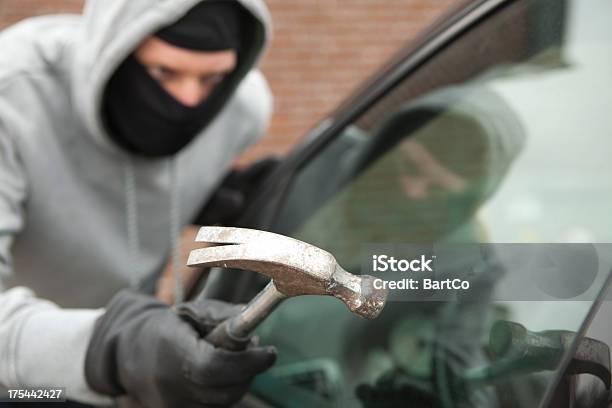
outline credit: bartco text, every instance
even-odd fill
[[[471,282],[457,278],[453,279],[418,278],[408,277],[396,280],[374,279],[374,287],[377,289],[402,290],[468,290]],[[372,272],[435,272],[435,255],[431,256],[422,255],[412,259],[398,259],[393,256],[383,255],[372,255]]]
[[[406,278],[398,280],[384,280],[379,278],[374,280],[373,284],[375,289],[406,290],[467,290],[471,287],[469,281],[458,279],[443,279],[441,280],[424,278],[420,280],[411,278]]]

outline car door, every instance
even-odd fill
[[[547,402],[571,353],[568,349],[547,367],[517,367],[493,376],[497,361],[490,336],[506,321],[531,331],[552,330],[583,331],[609,275],[610,259],[607,243],[612,241],[612,187],[610,182],[612,142],[611,40],[608,28],[612,22],[612,9],[608,1],[492,0],[466,4],[405,49],[325,121],[318,125],[269,177],[238,225],[264,229],[298,238],[331,252],[350,273],[361,274],[371,244],[455,245],[556,244],[571,257],[596,256],[594,268],[569,271],[569,282],[552,275],[520,275],[522,264],[505,264],[503,273],[486,272],[479,277],[482,296],[465,303],[452,298],[442,302],[390,300],[379,318],[369,322],[354,316],[336,299],[307,296],[286,300],[257,331],[262,342],[277,345],[280,354],[276,366],[253,383],[252,398],[261,406],[312,407],[393,407],[398,406],[487,407],[536,407]],[[206,289],[210,296],[245,302],[264,282],[249,272],[215,271]],[[530,288],[540,285],[546,297],[530,296]]]

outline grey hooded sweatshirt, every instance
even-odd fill
[[[266,131],[272,108],[272,99],[265,80],[258,70],[250,70],[226,106],[192,143],[172,159],[142,159],[128,155],[109,140],[101,120],[101,100],[107,81],[122,61],[149,35],[179,19],[201,0],[88,0],[83,15],[50,16],[26,20],[0,33],[0,290],[0,387],[48,386],[65,387],[69,399],[97,404],[109,401],[89,389],[84,377],[84,358],[95,320],[104,312],[103,307],[118,290],[136,284],[146,276],[162,268],[172,245],[172,236],[193,219],[235,157]],[[243,4],[260,23],[253,39],[257,52],[253,67],[263,51],[270,31],[268,11],[260,0],[241,0]]]

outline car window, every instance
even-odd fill
[[[331,252],[346,270],[361,274],[364,245],[376,243],[447,244],[605,243],[612,241],[612,190],[610,186],[612,139],[612,90],[610,86],[612,43],[608,28],[612,22],[612,7],[608,1],[527,0],[511,2],[459,36],[408,76],[341,132],[329,144],[298,171],[272,230],[309,242]],[[304,297],[287,300],[258,331],[263,342],[277,345],[280,355],[275,368],[257,380],[252,391],[259,397],[277,406],[324,407],[362,406],[366,407],[425,406],[534,407],[541,403],[555,376],[559,360],[544,367],[501,365],[494,354],[496,335],[516,326],[528,330],[579,330],[592,304],[592,299],[580,301],[524,299],[518,293],[516,299],[491,297],[469,302],[389,302],[379,318],[370,322],[354,317],[336,299]],[[505,276],[489,275],[482,285],[491,293],[510,291],[511,268]],[[602,286],[610,266],[602,261],[591,283],[596,289]]]

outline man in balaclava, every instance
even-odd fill
[[[243,21],[239,5],[229,0],[200,4],[174,25],[163,29],[147,40],[131,55],[125,60],[111,79],[106,90],[103,109],[110,136],[118,145],[133,153],[149,157],[160,157],[174,155],[191,142],[196,135],[214,118],[245,73],[244,69],[249,58],[248,39],[248,20]],[[193,60],[186,63],[180,58]]]
[[[144,292],[145,283],[164,268],[180,230],[190,225],[235,157],[265,131],[271,112],[271,98],[264,77],[254,68],[264,48],[269,30],[269,16],[262,2],[225,0],[161,0],[153,3],[143,0],[89,0],[82,16],[51,16],[29,20],[0,34],[0,217],[0,301],[0,387],[17,388],[49,386],[66,388],[66,398],[83,403],[108,405],[115,398],[124,398],[146,407],[227,406],[241,399],[254,376],[274,364],[275,349],[253,345],[240,353],[214,348],[201,337],[224,319],[238,311],[236,306],[212,300],[181,303],[173,309]],[[188,324],[174,310],[184,310],[193,317]]]

